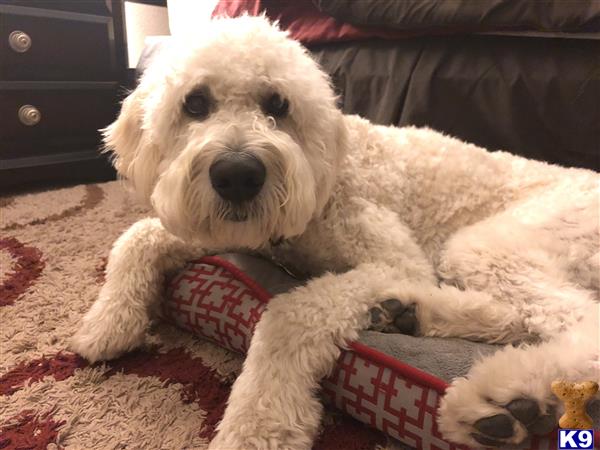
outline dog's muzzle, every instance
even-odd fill
[[[223,155],[216,159],[211,165],[209,169],[209,174],[212,186],[221,198],[232,203],[237,204],[249,201],[256,197],[261,190],[264,184],[266,176],[266,169],[263,163],[255,156],[251,154],[242,152],[238,153],[232,152]]]

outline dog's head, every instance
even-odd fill
[[[124,102],[119,118],[104,131],[106,147],[114,152],[116,168],[120,174],[131,181],[137,192],[150,201],[165,227],[174,234],[186,239],[198,239],[214,246],[256,248],[273,239],[288,238],[302,233],[311,219],[321,213],[329,197],[346,140],[342,114],[336,107],[334,95],[328,78],[300,45],[263,17],[247,17],[214,20],[205,31],[178,43],[172,43],[145,73],[138,87]]]

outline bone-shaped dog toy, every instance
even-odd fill
[[[590,416],[586,412],[586,403],[595,395],[599,388],[598,382],[590,381],[577,383],[561,380],[559,381],[554,381],[551,386],[552,392],[565,404],[565,411],[559,420],[559,427],[573,429],[589,429],[593,428],[593,422]]]

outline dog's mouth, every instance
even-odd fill
[[[250,218],[250,214],[247,208],[233,207],[230,204],[227,209],[221,213],[221,219],[227,222],[245,222]]]
[[[224,216],[224,220],[226,221],[235,222],[243,222],[247,220],[248,220],[248,214],[247,212],[239,211],[230,211]]]
[[[230,202],[221,202],[217,205],[216,212],[216,217],[220,220],[226,222],[232,222],[239,223],[247,221],[251,218],[252,214],[252,205],[247,202],[240,204],[234,204]]]

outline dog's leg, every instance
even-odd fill
[[[575,192],[562,206],[557,199],[535,200],[517,210],[506,212],[463,230],[448,242],[438,271],[446,280],[453,280],[466,289],[484,290],[522,319],[527,331],[543,340],[539,346],[508,347],[473,367],[467,376],[454,382],[443,399],[439,422],[444,436],[457,442],[475,446],[501,446],[520,443],[531,435],[546,434],[557,424],[556,403],[550,391],[551,382],[558,378],[579,381],[600,379],[598,356],[600,317],[599,305],[594,302],[595,292],[583,287],[593,285],[594,278],[588,275],[583,277],[580,283],[572,276],[582,272],[571,269],[587,261],[597,250],[598,228],[589,211],[598,208],[592,203],[580,205],[572,199],[577,197]]]
[[[341,275],[328,274],[288,293],[279,295],[272,299],[256,328],[241,374],[233,385],[226,412],[218,428],[218,433],[208,448],[215,450],[289,449],[294,450],[310,449],[320,423],[322,407],[317,396],[320,381],[334,365],[340,353],[340,347],[357,338],[359,330],[368,326],[368,309],[384,295],[383,288],[394,276],[394,269],[384,264],[365,264]]]
[[[510,308],[523,322],[527,332],[544,339],[551,338],[582,319],[584,310],[597,296],[589,262],[597,253],[599,234],[597,216],[595,221],[590,218],[588,208],[598,213],[597,200],[581,204],[556,206],[551,197],[541,202],[548,211],[540,209],[535,201],[519,205],[500,214],[461,230],[447,242],[441,256],[438,271],[444,282],[456,284],[466,291],[484,292],[500,304]]]
[[[511,307],[513,313],[523,316],[526,330],[546,341],[538,345],[530,344],[516,348],[509,346],[474,366],[467,376],[452,383],[443,400],[439,419],[441,431],[445,437],[458,443],[477,446],[503,446],[522,442],[532,435],[545,435],[557,425],[556,402],[550,391],[551,382],[558,378],[575,381],[600,380],[598,360],[600,317],[599,305],[593,301],[594,293],[584,291],[568,284],[554,283],[547,278],[542,285],[531,280],[527,287],[531,303]],[[515,292],[516,298],[527,294]]]
[[[461,290],[453,286],[443,285],[438,287],[427,284],[419,284],[388,281],[387,299],[379,303],[371,309],[371,329],[388,333],[398,333],[423,336],[456,337],[491,343],[511,343],[523,341],[531,336],[524,320],[511,305],[499,302],[487,293],[473,290]]]
[[[355,267],[362,263],[384,263],[393,269],[386,280],[381,285],[381,301],[372,306],[370,328],[380,331],[443,337],[460,337],[490,342],[516,342],[527,336],[522,319],[516,315],[509,305],[502,305],[486,293],[473,290],[463,291],[453,286],[445,285],[439,286],[433,266],[412,236],[410,229],[403,224],[397,214],[387,209],[362,199],[352,199],[351,203],[343,205],[343,211],[331,213],[332,221],[339,217],[346,217],[341,227],[338,220],[333,224],[327,224],[315,232],[324,237],[315,241],[320,246],[309,248],[309,252],[319,259],[343,261],[340,266]],[[332,228],[337,234],[325,235]]]
[[[576,381],[600,381],[599,336],[600,314],[599,304],[591,303],[582,322],[539,346],[507,347],[475,365],[467,377],[454,380],[441,403],[439,421],[440,429],[445,438],[477,448],[518,444],[533,435],[543,435],[549,433],[556,426],[560,412],[557,407],[557,401],[550,389],[552,382],[557,379]]]
[[[114,244],[109,257],[106,272],[106,281],[101,290],[97,299],[83,319],[78,331],[71,340],[69,348],[92,362],[100,360],[111,359],[138,346],[142,343],[152,309],[156,307],[161,293],[165,274],[181,267],[194,255],[194,249],[169,233],[163,228],[158,219],[144,219],[133,225]]]

